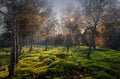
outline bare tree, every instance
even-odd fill
[[[54,33],[55,27],[57,22],[55,17],[52,13],[52,15],[48,16],[48,19],[47,17],[43,24],[42,31],[43,29],[43,34],[45,37],[45,47],[46,45],[45,50],[46,52],[48,49],[48,41],[49,37],[52,33],[53,31]]]
[[[81,17],[79,9],[74,7],[75,6],[72,6],[68,5],[64,10],[63,8],[62,14],[62,18],[61,16],[62,20],[62,23],[64,27],[64,29],[66,33],[66,43],[67,51],[68,53],[71,45],[72,47],[73,40],[77,42],[79,46],[80,42],[79,39],[81,38],[79,38],[81,34],[81,23],[80,19]],[[75,35],[78,35],[75,37],[79,37],[75,39],[78,39],[76,40],[74,39]]]
[[[84,14],[85,18],[85,22],[86,20],[87,22],[88,23],[90,28],[91,28],[91,38],[89,44],[89,52],[88,50],[89,53],[88,54],[91,52],[91,48],[93,47],[93,49],[96,49],[96,43],[95,45],[96,36],[96,32],[97,26],[98,26],[102,23],[104,18],[105,18],[106,11],[106,7],[107,9],[109,5],[110,5],[115,1],[117,0],[78,0],[83,4],[81,6],[83,10],[83,12],[85,15]],[[90,57],[87,57],[89,58],[90,58]],[[91,55],[88,55],[89,56]]]

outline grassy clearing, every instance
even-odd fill
[[[77,48],[73,47],[72,48],[70,52],[68,53],[65,52],[65,48],[63,47],[51,47],[48,51],[44,51],[44,49],[42,48],[32,50],[34,51],[28,52],[27,53],[27,48],[24,48],[21,55],[19,57],[19,62],[15,69],[16,73],[16,74],[12,79],[51,79],[120,79],[120,51],[119,51],[108,49],[99,48],[99,49],[93,51],[91,55],[91,59],[86,59],[86,55],[87,51],[86,52],[87,47],[81,46],[80,51],[76,51]],[[8,73],[9,55],[9,51],[7,54],[6,51],[1,49],[0,52],[0,78],[4,78],[7,77]],[[10,49],[5,49],[8,50]]]

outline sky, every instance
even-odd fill
[[[51,2],[49,3],[52,3],[52,7],[54,12],[56,13],[56,17],[58,20],[58,22],[60,22],[61,12],[62,9],[64,9],[69,5],[71,5],[77,7],[79,6],[79,2],[78,1],[80,0],[47,0]],[[56,33],[61,33],[62,31],[61,32],[62,29],[58,24],[57,29],[60,29],[56,31],[58,32]]]
[[[78,6],[79,4],[78,0],[48,0],[53,2],[53,9],[58,12],[61,12],[59,11],[67,6],[65,5],[72,4]]]
[[[67,5],[71,4],[77,7],[78,5],[79,7],[79,4],[78,0],[47,0],[53,3],[53,11],[56,12],[57,18],[59,18],[61,13],[61,10],[67,6]]]

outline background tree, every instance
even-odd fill
[[[85,18],[85,22],[86,20],[89,25],[90,28],[91,26],[91,37],[89,47],[89,52],[88,50],[89,54],[91,51],[92,46],[94,50],[95,48],[96,50],[96,43],[95,45],[96,37],[96,30],[98,26],[102,23],[106,16],[106,12],[107,14],[106,9],[110,10],[108,9],[109,5],[113,4],[116,0],[88,0],[90,1],[86,0],[81,0],[79,1],[83,4],[81,5],[82,7],[83,12],[85,15],[84,14]]]
[[[50,36],[50,35],[54,34],[51,32],[54,32],[56,24],[56,22],[57,22],[55,17],[52,13],[49,17],[48,15],[48,19],[47,17],[43,24],[42,31],[43,29],[43,34],[45,37],[45,51],[49,50],[48,49],[48,40]]]
[[[80,43],[79,39],[80,40],[79,36],[80,38],[81,32],[81,24],[80,17],[81,19],[80,15],[81,17],[79,9],[74,7],[75,6],[68,5],[64,10],[63,8],[62,15],[64,15],[60,18],[62,18],[62,22],[64,29],[63,31],[67,32],[63,34],[66,34],[66,40],[65,38],[67,50],[68,53],[71,45],[72,46],[74,41],[75,42],[76,42],[77,45],[81,44]],[[73,37],[79,37],[77,39]]]

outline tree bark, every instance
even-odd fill
[[[33,49],[33,28],[32,26],[32,30],[31,39],[30,50],[28,51],[32,51]]]
[[[88,52],[87,55],[87,59],[90,59],[91,49],[91,44],[89,44]]]
[[[45,51],[49,50],[48,49],[48,39],[46,34],[46,39],[45,44],[46,48],[45,46]]]
[[[91,44],[94,50],[95,49],[96,49],[95,36],[97,24],[98,21],[96,21],[92,30],[91,43]]]
[[[19,26],[16,26],[16,65],[18,62],[19,50],[19,32],[18,34],[19,30]]]
[[[13,34],[13,44],[11,50],[10,59],[9,72],[9,76],[13,76],[15,74],[14,67],[15,69],[16,59],[16,28],[15,30],[16,27],[14,25]]]
[[[96,49],[95,38],[95,30],[94,32],[93,30],[92,35],[91,41],[93,49]]]
[[[69,53],[70,47],[70,34],[67,35],[67,41],[66,39],[67,45],[67,53]]]

